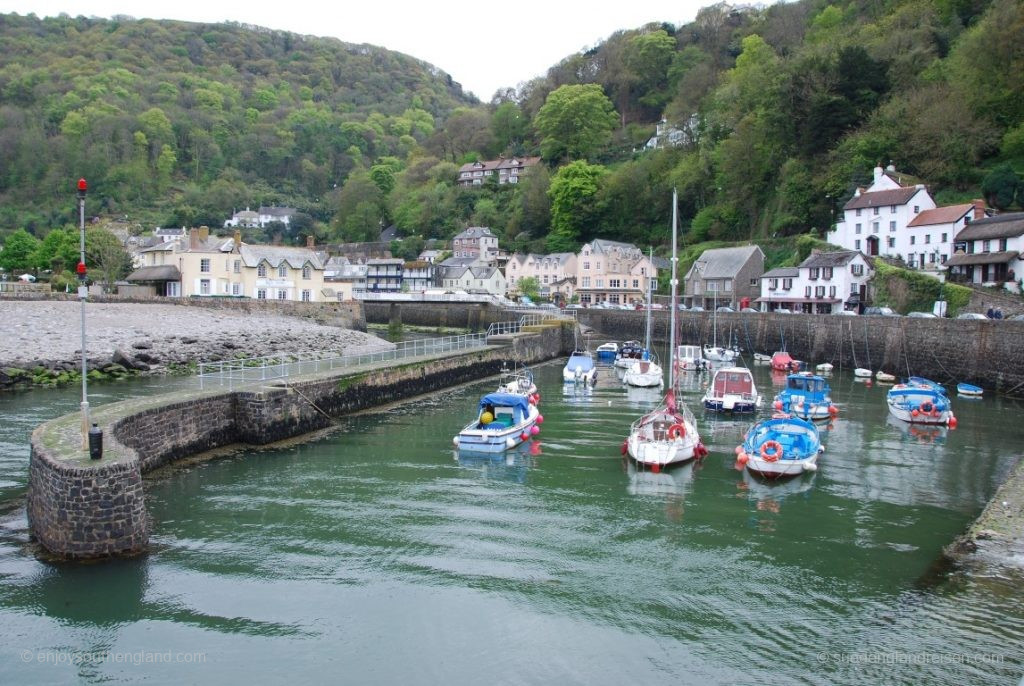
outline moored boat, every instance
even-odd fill
[[[771,356],[763,353],[754,353],[753,358],[755,363],[770,364],[771,360]]]
[[[615,360],[619,350],[619,343],[610,341],[599,345],[596,349],[597,357],[598,361],[602,362],[613,363]]]
[[[959,395],[971,397],[979,397],[983,395],[983,390],[981,387],[962,382],[957,384],[957,391]]]
[[[854,376],[860,378],[870,378],[874,375],[870,369],[862,368],[854,368]]]
[[[597,370],[592,356],[588,351],[582,350],[576,350],[571,355],[563,370],[563,381],[567,383],[581,383],[589,385],[593,384],[596,378]]]
[[[675,362],[677,371],[698,371],[706,368],[706,362],[703,358],[701,347],[696,345],[678,345],[676,349]]]
[[[759,402],[759,397],[751,370],[741,367],[723,367],[715,371],[703,399],[703,405],[708,410],[720,412],[754,412]]]
[[[528,398],[535,397],[539,400],[539,396],[532,372],[529,368],[524,366],[513,370],[502,369],[498,387],[496,392],[503,393],[524,395]]]
[[[890,383],[896,381],[896,377],[893,375],[880,370],[875,375],[875,379],[880,382],[886,383]]]
[[[786,387],[775,397],[773,405],[775,410],[806,420],[828,420],[834,418],[838,413],[838,408],[834,405],[830,396],[831,390],[826,380],[820,376],[804,372],[786,375]]]
[[[827,373],[833,371],[834,367],[831,363],[822,363],[815,366],[815,371],[822,373]]]
[[[505,393],[490,393],[481,397],[476,420],[468,423],[452,441],[461,451],[498,453],[517,446],[539,432],[538,424],[544,421],[535,404],[530,403],[526,395]]]
[[[768,478],[795,476],[805,472],[816,472],[818,458],[824,450],[817,427],[812,423],[796,417],[784,416],[761,421],[753,426],[747,433],[742,444],[736,448],[738,463],[750,471]]]
[[[941,385],[926,379],[912,377],[911,381],[893,386],[887,393],[887,403],[890,413],[896,418],[906,422],[926,424],[945,424],[952,428],[956,427],[957,421],[953,413],[950,401]]]
[[[614,361],[614,366],[624,369],[628,368],[634,360],[641,359],[645,350],[643,344],[638,341],[625,341],[619,348]]]
[[[799,361],[793,359],[789,353],[783,350],[775,352],[772,356],[770,362],[772,369],[780,371],[799,371],[802,365]]]
[[[630,386],[647,388],[664,386],[663,368],[649,355],[645,355],[645,357],[638,360],[634,360],[631,366],[627,368],[622,378],[623,382]]]

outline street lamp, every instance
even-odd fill
[[[85,202],[87,190],[87,184],[85,178],[80,178],[77,183],[77,193],[79,208],[80,230],[80,261],[76,270],[80,281],[78,291],[79,298],[81,303],[81,344],[82,366],[82,393],[81,412],[82,446],[83,451],[89,450],[89,431],[90,427],[89,414],[89,405],[87,397],[87,362],[85,305],[88,293],[86,283],[85,246]]]

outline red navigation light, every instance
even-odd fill
[[[76,269],[77,273],[80,277],[84,277],[86,274],[86,266],[84,262],[79,262]]]
[[[80,178],[77,183],[77,188],[80,193],[85,193],[87,190],[87,184],[85,178]]]

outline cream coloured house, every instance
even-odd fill
[[[567,252],[548,254],[525,254],[517,253],[511,256],[506,266],[505,274],[510,295],[518,294],[518,283],[521,279],[529,277],[536,278],[541,296],[550,297],[558,294],[566,300],[571,299],[574,293],[578,262],[576,254]]]
[[[657,288],[657,269],[646,254],[631,244],[601,239],[596,239],[583,246],[577,257],[577,277],[576,290],[581,304],[590,305],[601,303],[628,304],[646,302],[648,291]]]
[[[191,230],[186,238],[166,242],[143,251],[145,265],[128,276],[128,282],[152,285],[156,295],[168,297],[198,297],[229,296],[307,302],[324,300],[324,262],[311,246],[299,248],[285,246],[251,245],[241,243],[240,231],[236,231],[233,238],[210,238],[207,227]]]
[[[468,266],[449,268],[446,272],[442,282],[445,289],[462,290],[469,292],[485,292],[497,296],[504,296],[506,289],[506,279],[500,270],[492,266]]]

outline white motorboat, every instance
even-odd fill
[[[529,402],[526,396],[519,394],[492,393],[481,396],[477,418],[465,426],[453,440],[454,445],[461,451],[491,453],[499,453],[518,445],[539,433],[538,425],[544,421],[536,405]]]
[[[588,351],[582,350],[577,350],[573,352],[563,370],[563,381],[566,383],[572,383],[592,385],[596,378],[597,370],[592,356]]]
[[[873,376],[873,372],[869,369],[863,368],[854,368],[854,376],[860,378],[870,378]]]
[[[697,345],[678,345],[676,348],[675,358],[676,372],[700,371],[706,369],[707,365],[704,359],[701,347]]]
[[[715,371],[703,399],[705,409],[718,412],[754,412],[758,406],[760,398],[752,374],[749,369],[742,367],[723,367]]]
[[[651,387],[660,387],[664,385],[663,368],[652,359],[641,359],[634,361],[632,365],[625,371],[622,378],[623,382],[630,386],[650,388]]]

